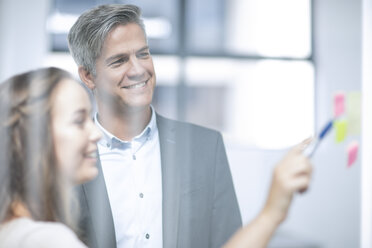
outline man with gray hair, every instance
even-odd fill
[[[97,178],[81,187],[82,238],[91,247],[164,247],[168,248],[181,247],[221,247],[241,225],[241,218],[236,196],[221,134],[215,131],[194,125],[171,120],[157,114],[151,104],[156,81],[154,68],[139,8],[132,5],[102,5],[87,11],[81,15],[69,32],[68,39],[70,51],[78,66],[78,71],[81,79],[93,92],[96,100],[98,112],[94,116],[95,122],[104,134],[98,145],[99,152],[98,167],[100,172]]]

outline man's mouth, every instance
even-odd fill
[[[143,87],[148,83],[149,79],[143,82],[138,83],[131,85],[127,86],[123,86],[122,88],[129,89],[134,89]]]

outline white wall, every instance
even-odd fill
[[[13,75],[13,74],[36,68],[42,65],[43,60],[48,50],[48,45],[47,36],[45,31],[46,17],[49,10],[49,0],[0,0],[0,82]]]
[[[362,0],[315,0],[315,7],[315,59],[317,75],[317,125],[319,126],[328,121],[331,114],[331,99],[335,91],[341,90],[352,91],[361,89],[361,63],[362,59],[361,40],[362,36],[361,29]],[[316,167],[314,185],[313,206],[324,214],[318,216],[320,225],[314,227],[317,238],[324,240],[325,247],[359,247],[360,221],[360,173],[361,169],[360,158],[351,169],[346,168],[345,145],[351,140],[359,137],[350,137],[341,145],[336,145],[331,139],[315,160]],[[315,222],[316,218],[310,222]]]
[[[362,43],[363,49],[362,62],[363,60],[362,69],[362,87],[363,93],[362,98],[362,112],[363,116],[362,121],[362,156],[361,160],[362,166],[362,181],[361,185],[362,193],[361,209],[362,213],[361,224],[361,247],[366,248],[372,248],[372,154],[371,150],[372,146],[372,69],[371,71],[372,65],[372,0],[363,0],[363,39]]]
[[[281,227],[271,245],[273,247],[309,247],[342,248],[360,247],[360,206],[361,196],[360,189],[361,171],[360,158],[349,170],[346,166],[345,146],[352,139],[360,140],[358,136],[350,137],[342,144],[335,144],[332,133],[320,147],[313,159],[314,169],[312,184],[308,192],[296,196],[288,218]],[[314,51],[316,76],[316,126],[318,130],[332,117],[332,95],[338,90],[352,91],[361,89],[361,0],[314,0],[314,35],[315,47]],[[285,151],[267,151],[251,150],[228,143],[227,148],[244,222],[248,222],[257,213],[264,202],[270,179],[271,170],[274,165],[283,155]]]

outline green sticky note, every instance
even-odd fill
[[[351,92],[347,93],[346,100],[346,117],[348,124],[348,134],[355,135],[360,135],[361,131],[361,92],[357,91],[353,92]]]
[[[334,123],[335,135],[335,139],[336,143],[339,143],[345,140],[347,133],[347,121],[345,120],[336,120]]]

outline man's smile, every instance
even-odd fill
[[[135,84],[130,85],[121,87],[121,88],[130,89],[134,89],[143,87],[148,84],[149,79],[145,80],[147,81],[137,83]]]

